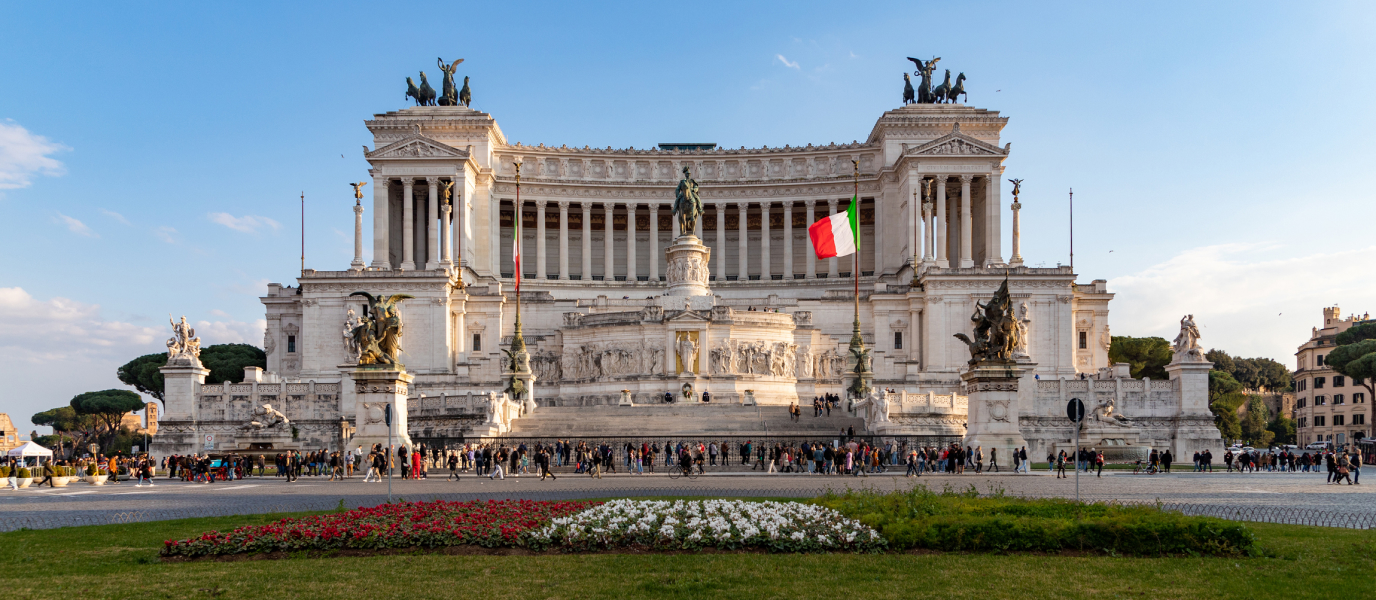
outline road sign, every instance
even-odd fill
[[[385,424],[390,427],[392,423],[392,407],[390,403],[385,406],[384,410]]]
[[[1073,422],[1079,423],[1083,420],[1085,412],[1084,404],[1080,398],[1073,398],[1068,402],[1067,411],[1068,418]]]

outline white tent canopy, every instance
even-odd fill
[[[21,445],[8,451],[6,456],[15,457],[53,457],[53,451],[31,441],[28,441]]]

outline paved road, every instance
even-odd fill
[[[358,477],[340,483],[307,476],[291,484],[279,478],[268,477],[210,484],[183,483],[160,479],[153,487],[137,487],[131,482],[97,487],[77,481],[64,488],[0,489],[0,530],[56,527],[97,523],[143,521],[202,516],[330,509],[342,502],[349,507],[372,505],[387,501],[387,483],[365,483]],[[1074,479],[1057,479],[1049,473],[924,476],[914,480],[894,474],[858,477],[747,473],[709,474],[694,480],[668,478],[664,474],[642,475],[612,474],[596,480],[584,475],[564,475],[550,482],[529,475],[494,481],[465,474],[458,483],[439,477],[418,481],[393,480],[393,497],[415,500],[440,498],[452,500],[523,498],[546,500],[645,495],[810,497],[830,490],[867,487],[883,490],[901,489],[918,482],[938,490],[948,485],[960,491],[972,486],[982,493],[1000,490],[1013,495],[1075,497]],[[1185,504],[1300,513],[1357,514],[1376,522],[1376,481],[1364,486],[1326,485],[1323,473],[1194,474],[1178,473],[1151,476],[1105,472],[1102,478],[1080,475],[1080,494],[1087,499]]]

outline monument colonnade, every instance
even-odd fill
[[[1001,253],[998,248],[1000,232],[999,221],[999,174],[954,174],[936,173],[919,175],[914,169],[909,175],[910,181],[919,182],[921,187],[913,185],[913,202],[909,207],[920,206],[920,224],[915,216],[908,225],[909,239],[914,250],[912,261],[943,268],[970,268],[975,266],[972,183],[982,179],[987,214],[983,216],[986,243],[989,247],[985,251],[985,266],[1001,262]],[[961,193],[956,197],[950,188],[957,180]],[[1014,237],[1018,237],[1016,219]]]
[[[661,281],[666,276],[662,244],[666,244],[679,235],[677,218],[668,218],[668,230],[661,230],[661,217],[672,216],[672,201],[648,202],[641,200],[604,200],[596,202],[522,198],[519,213],[535,219],[533,228],[527,220],[521,237],[524,275],[539,280],[578,280]],[[845,209],[846,199],[808,200],[765,201],[704,201],[704,217],[698,220],[694,234],[713,247],[712,279],[719,281],[818,279],[817,260],[805,228],[793,224],[796,216],[805,216],[804,224]],[[570,212],[581,208],[581,270],[571,271]],[[547,217],[552,214],[551,204],[558,205],[558,252],[550,257]],[[736,218],[736,262],[729,265],[726,250],[728,216]],[[510,276],[509,250],[496,253],[497,271]],[[830,258],[822,277],[839,277],[838,260]],[[512,198],[502,198],[504,218],[518,214]],[[703,225],[709,215],[714,222],[715,238],[704,238]],[[594,255],[594,233],[601,233],[602,253]],[[593,217],[595,212],[602,216],[601,224],[594,229]],[[879,249],[867,244],[861,251],[878,254]],[[781,240],[773,240],[772,231],[781,235]],[[641,260],[642,252],[648,252],[646,260]],[[668,240],[662,239],[662,233],[669,233]],[[777,218],[779,223],[771,224],[771,217]],[[826,208],[818,215],[818,206]],[[636,218],[649,216],[644,222]]]
[[[664,275],[661,252],[660,214],[672,214],[672,201],[617,200],[595,202],[522,198],[521,214],[534,213],[534,249],[524,235],[521,240],[526,274],[538,280],[614,279],[660,281]],[[705,217],[711,214],[715,222],[713,280],[751,280],[839,278],[844,265],[836,258],[825,259],[825,270],[819,267],[809,237],[794,224],[794,215],[804,216],[805,225],[844,210],[850,199],[824,199],[761,201],[720,200],[704,202]],[[471,217],[471,212],[440,204],[439,187],[462,176],[424,176],[402,177],[374,174],[373,269],[440,270],[459,264],[459,257],[471,258],[473,240],[464,237],[462,219]],[[941,267],[974,267],[971,183],[985,178],[986,206],[997,212],[998,188],[995,175],[928,174],[921,180],[923,188],[920,221],[907,224],[914,248],[921,248],[920,263]],[[570,211],[581,209],[581,267],[576,274],[571,268]],[[547,214],[558,206],[557,261],[549,264]],[[648,264],[644,266],[637,259],[642,248],[637,239],[637,216],[648,213]],[[594,264],[592,217],[597,204],[602,212],[602,260]],[[736,265],[728,265],[726,216],[736,216],[737,237]],[[501,227],[492,227],[499,232],[493,242],[492,272],[507,274],[502,261],[510,252],[500,252]],[[390,220],[400,216],[401,251],[396,265],[391,264],[392,230]],[[775,248],[771,238],[770,215],[782,217],[782,248]],[[390,194],[393,181],[401,186],[401,214],[393,215]],[[881,264],[882,247],[866,239],[861,252],[873,255],[873,265]],[[492,194],[490,214],[499,214],[505,202],[509,212],[512,199],[499,199]],[[613,234],[616,217],[624,217],[626,226],[621,240]],[[671,240],[679,234],[677,220],[670,218]],[[618,264],[616,244],[622,243],[623,264]],[[752,247],[750,232],[758,233],[758,247]],[[701,238],[704,219],[699,219],[696,234]],[[758,217],[758,227],[750,227],[751,214]],[[957,181],[961,189],[957,198],[951,188]],[[452,200],[462,203],[457,185]],[[802,242],[800,257],[795,250],[795,243]]]

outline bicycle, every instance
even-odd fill
[[[692,462],[677,464],[672,468],[668,469],[668,474],[671,479],[677,479],[682,476],[686,476],[689,480],[696,480],[700,475],[695,468],[694,470]]]

